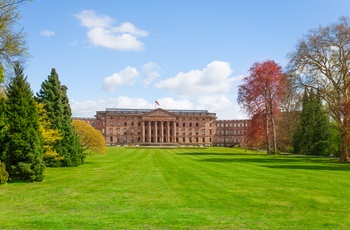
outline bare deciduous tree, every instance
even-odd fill
[[[349,131],[349,120],[350,116],[348,107],[350,98],[349,92],[350,68],[350,23],[348,17],[341,17],[337,22],[324,27],[322,26],[316,29],[310,30],[298,43],[295,50],[289,54],[290,61],[288,68],[291,78],[295,85],[302,87],[307,87],[316,90],[321,97],[326,102],[330,114],[338,126],[339,131],[341,135],[342,143],[341,161],[349,161],[348,144],[347,138]]]

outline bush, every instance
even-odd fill
[[[4,184],[8,181],[9,175],[6,170],[6,167],[4,163],[0,161],[0,185],[3,184]]]
[[[332,152],[333,154],[333,149],[332,149],[330,144],[329,141],[318,141],[318,142],[314,144],[311,150],[313,152],[310,154],[314,155],[325,156],[329,156]]]

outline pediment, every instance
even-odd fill
[[[177,116],[173,113],[172,113],[160,108],[153,110],[149,112],[142,114],[143,119],[144,118],[148,117],[146,118],[152,118],[150,117],[154,118],[158,117],[163,118],[168,118],[168,119],[170,118],[175,119],[176,117]]]

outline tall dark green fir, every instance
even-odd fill
[[[61,132],[62,138],[61,140],[57,142],[54,148],[59,155],[63,157],[63,159],[60,163],[61,166],[77,166],[84,163],[84,156],[79,144],[78,139],[71,124],[71,109],[69,103],[68,97],[66,93],[67,88],[66,86],[62,86],[57,73],[55,69],[53,68],[47,80],[42,83],[40,91],[37,94],[37,101],[43,105],[48,114],[47,118],[53,129],[57,129]]]
[[[72,125],[72,117],[71,119],[72,114],[67,93],[68,87],[62,84],[61,89],[61,94],[63,110],[63,115],[64,119],[63,124],[63,128],[65,135],[63,138],[63,140],[66,144],[68,150],[71,156],[71,165],[75,166],[83,164],[85,156],[81,147],[77,134],[76,134]]]
[[[23,74],[23,68],[18,64],[16,64],[14,69],[15,73],[15,77],[11,79],[6,92],[7,97],[6,102],[6,106],[7,130],[5,138],[5,149],[4,153],[6,169],[9,174],[10,180],[17,181],[42,181],[45,167],[42,157],[43,153],[42,137],[39,126],[39,116],[32,91],[31,91],[30,86]]]
[[[330,129],[331,125],[323,106],[320,97],[312,91],[308,92],[305,88],[302,105],[302,110],[300,116],[300,122],[296,132],[293,138],[293,142],[294,152],[301,154],[312,155],[327,155],[331,154],[334,150],[330,148],[330,140],[331,136]]]

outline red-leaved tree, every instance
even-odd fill
[[[276,117],[278,116],[280,109],[280,104],[282,99],[285,94],[286,86],[286,81],[283,76],[282,69],[277,63],[271,60],[266,60],[268,61],[254,63],[249,70],[249,75],[242,79],[243,84],[239,86],[238,97],[238,102],[244,110],[251,118],[260,119],[260,121],[255,121],[256,124],[263,124],[264,134],[259,134],[265,136],[266,148],[268,154],[277,154],[277,148]],[[258,138],[254,132],[248,132],[248,135],[247,139]],[[259,129],[258,127],[254,127],[255,129]]]

